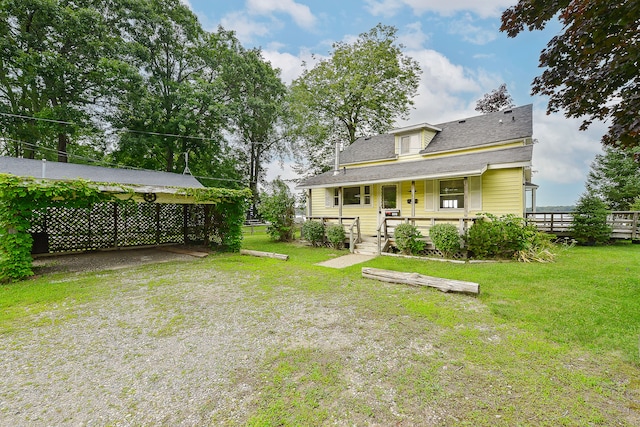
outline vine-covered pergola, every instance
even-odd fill
[[[37,178],[33,168],[42,162],[36,161],[1,157],[0,163],[0,280],[16,280],[32,275],[32,253],[48,253],[194,243],[235,251],[240,248],[244,215],[251,191],[203,187],[193,177],[160,172],[127,170],[80,165],[44,163],[42,176]],[[83,178],[69,179],[69,170],[91,178],[110,177],[110,181],[99,182]]]

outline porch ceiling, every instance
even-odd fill
[[[490,168],[509,165],[514,167],[531,165],[533,145],[493,150],[468,154],[407,162],[395,162],[387,164],[343,169],[336,174],[332,171],[306,179],[296,187],[300,189],[319,188],[339,186],[404,181],[409,180],[432,179],[459,176],[467,176],[480,175]]]

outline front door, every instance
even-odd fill
[[[397,185],[393,184],[386,184],[380,186],[379,214],[379,218],[378,224],[380,224],[385,216],[399,216],[400,214],[397,198]]]

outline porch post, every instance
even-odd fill
[[[415,181],[411,181],[411,216],[414,217],[416,216],[415,201]]]
[[[464,187],[464,217],[467,218],[469,213],[469,186],[468,177],[464,177],[463,183]]]
[[[306,196],[307,198],[307,209],[308,217],[312,217],[312,189],[309,189]]]
[[[532,212],[535,213],[536,213],[536,192],[537,188],[536,187],[532,187]]]
[[[342,187],[338,187],[338,192],[339,206],[338,204],[339,209],[338,213],[339,219],[339,223],[342,224],[343,206],[343,201],[342,192],[343,188]]]

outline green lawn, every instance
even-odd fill
[[[320,267],[313,264],[348,252],[296,244],[271,243],[261,228],[244,232],[244,248],[289,254],[289,262],[226,253],[188,263],[140,267],[130,273],[148,276],[146,286],[171,286],[171,274],[189,276],[188,269],[207,269],[221,278],[244,278],[236,285],[252,296],[241,302],[267,321],[287,314],[299,300],[337,317],[317,319],[307,312],[309,318],[296,320],[299,328],[308,328],[312,336],[322,324],[328,337],[339,330],[343,335],[366,337],[365,341],[328,346],[292,342],[271,348],[259,363],[259,371],[238,374],[238,384],[252,384],[251,402],[240,418],[218,414],[211,424],[268,426],[277,425],[507,425],[636,425],[640,419],[640,245],[622,243],[605,247],[575,247],[560,252],[555,263],[499,263],[459,264],[382,256],[366,263],[339,270]],[[41,313],[107,298],[119,291],[121,273],[89,273],[74,275],[57,274],[0,287],[0,334],[14,334],[28,327],[38,327]],[[481,291],[478,297],[376,282],[361,278],[361,267],[366,266],[479,282]],[[186,313],[183,322],[172,325],[169,336],[192,324]]]

